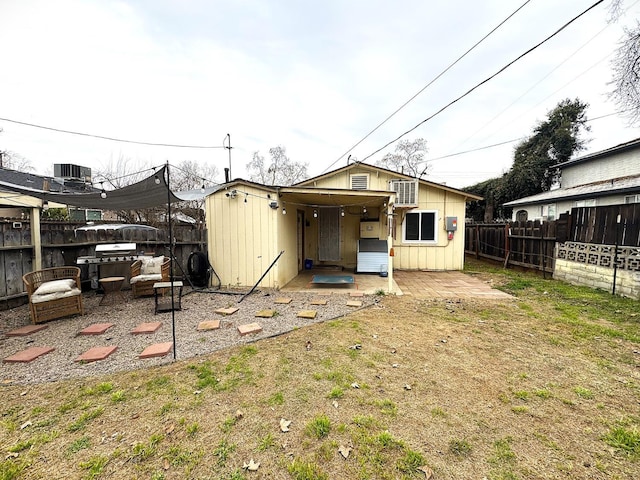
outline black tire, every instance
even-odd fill
[[[204,253],[195,251],[191,253],[188,259],[188,274],[194,286],[205,287],[208,285],[210,274],[208,266],[208,261],[206,256]]]

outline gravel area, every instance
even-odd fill
[[[18,352],[34,346],[56,348],[52,352],[44,355],[29,363],[1,363],[0,381],[4,384],[22,384],[46,382],[63,379],[100,375],[111,372],[140,369],[174,362],[173,351],[164,357],[139,359],[139,355],[147,346],[158,343],[172,342],[172,312],[154,314],[154,297],[130,299],[111,305],[98,305],[102,296],[90,292],[84,294],[85,315],[65,318],[44,323],[48,328],[27,336],[11,337],[4,335],[9,331],[30,324],[28,305],[0,312],[0,358],[4,359]],[[348,293],[333,294],[266,291],[257,291],[238,302],[243,295],[231,292],[226,293],[197,291],[191,292],[186,288],[182,300],[182,310],[175,312],[176,359],[181,360],[269,337],[276,336],[300,327],[340,317],[376,302],[377,297],[369,295],[352,299]],[[80,363],[73,360],[92,347],[117,345],[118,349],[105,360],[88,363]],[[162,327],[154,333],[134,335],[130,333],[140,323],[162,321]],[[82,329],[97,323],[114,323],[103,335],[77,335]],[[242,336],[238,333],[237,326],[257,322],[262,328],[262,332]],[[197,331],[201,321],[221,319],[220,330]],[[316,319],[297,318],[297,313],[303,310],[316,310]],[[218,308],[239,307],[236,313],[226,316],[215,313]],[[275,310],[276,314],[271,318],[256,318],[256,313],[262,310]],[[292,298],[290,304],[276,304],[275,300],[282,297]],[[362,301],[362,307],[347,306],[347,301]],[[311,305],[313,300],[327,300],[327,305]]]

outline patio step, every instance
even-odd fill
[[[28,325],[9,331],[5,335],[9,337],[26,336],[48,328],[48,325]]]
[[[93,347],[88,350],[79,356],[73,361],[78,362],[85,362],[85,363],[103,360],[110,356],[114,352],[116,351],[118,347],[114,345],[109,346],[99,347]]]

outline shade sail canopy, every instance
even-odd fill
[[[6,189],[42,199],[44,201],[53,202],[83,208],[107,210],[127,210],[156,207],[165,205],[169,202],[173,203],[183,201],[170,191],[166,181],[166,165],[150,176],[141,181],[119,189],[106,191],[106,198],[102,198],[102,192],[83,193],[57,192],[52,192],[24,187],[0,181],[0,188]]]

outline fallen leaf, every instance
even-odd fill
[[[311,350],[312,346],[311,341],[307,341],[306,344],[306,350]]]
[[[354,350],[358,350],[362,349],[362,345],[360,344],[356,344],[351,346],[348,348]]]
[[[165,458],[163,461],[163,466],[164,470],[169,470],[170,466],[170,464],[169,460]]]
[[[346,459],[349,456],[350,452],[352,449],[351,447],[347,447],[343,445],[340,445],[338,449],[339,453]]]
[[[399,364],[395,363],[393,365],[392,363],[392,368],[398,368],[399,366]]]
[[[426,480],[430,480],[433,476],[433,472],[427,465],[417,468],[425,474]]]
[[[411,390],[411,386],[409,384],[405,384],[404,387],[404,389],[408,391],[409,390]]]
[[[174,430],[175,428],[175,424],[171,424],[167,426],[166,426],[164,430],[167,435],[171,434]]]
[[[251,458],[248,464],[246,463],[243,464],[243,469],[245,469],[249,471],[257,471],[260,465],[260,463],[258,462],[254,462],[253,458],[252,460]]]
[[[27,393],[27,391],[24,391],[20,393],[20,396],[25,396]]]
[[[198,395],[202,393],[202,391],[200,390],[196,390],[192,393],[194,393],[194,395]]]
[[[28,422],[23,423],[20,427],[21,430],[28,427],[32,425],[32,422],[30,421],[26,421]]]
[[[288,426],[289,427],[291,423],[291,421],[285,419],[281,419],[280,422],[280,428],[282,432],[288,432],[289,430]]]
[[[19,457],[19,453],[15,452],[9,452],[6,457],[6,459],[14,458],[18,458]]]
[[[339,405],[337,401],[335,400],[333,400],[332,404],[334,408],[338,408]]]
[[[243,419],[244,413],[240,410],[238,409],[235,414],[235,418],[236,420],[240,420],[242,417]]]
[[[359,389],[360,387],[358,383],[355,382],[351,384],[351,387],[355,389]]]

